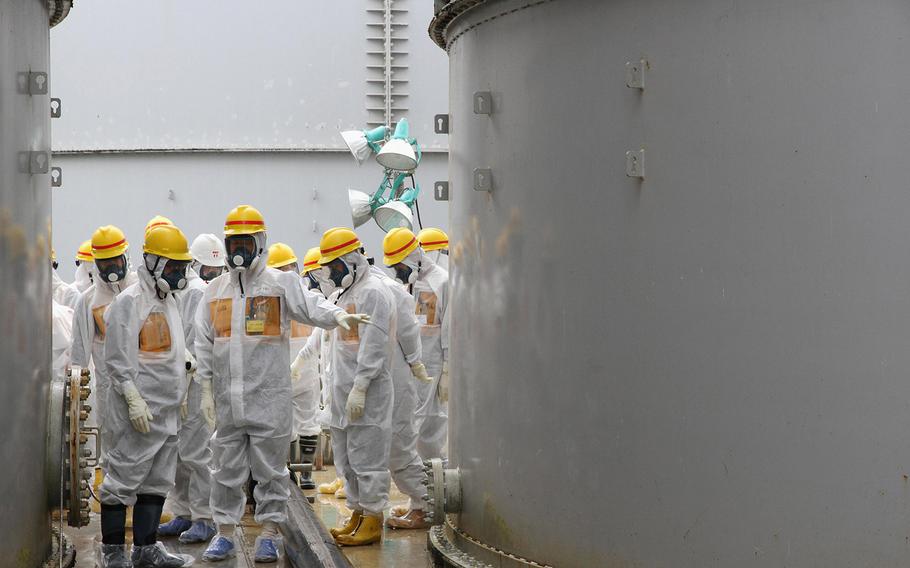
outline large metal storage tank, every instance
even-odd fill
[[[50,381],[51,319],[50,290],[50,178],[47,172],[50,159],[50,102],[46,92],[49,61],[49,10],[57,12],[59,2],[40,0],[0,0],[0,330],[0,431],[2,435],[3,480],[0,489],[0,564],[17,568],[32,568],[42,565],[50,550],[50,519],[44,473],[47,441],[47,410]]]
[[[506,567],[527,561],[571,567],[905,566],[910,558],[910,68],[910,4],[903,0],[473,0],[441,2],[429,32],[450,54],[451,223],[453,235],[450,468],[461,468],[462,511],[449,517],[448,535],[475,559]],[[490,169],[492,191],[475,191],[474,169]],[[491,92],[492,114],[475,113],[476,93]],[[643,148],[644,179],[631,162]]]

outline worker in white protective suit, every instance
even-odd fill
[[[177,536],[180,543],[189,544],[209,541],[216,534],[210,505],[211,477],[209,466],[212,456],[210,441],[213,431],[201,410],[201,386],[195,378],[195,321],[197,311],[208,283],[196,273],[196,269],[207,269],[209,275],[222,273],[214,263],[219,262],[224,270],[223,244],[213,234],[198,235],[190,247],[192,262],[187,271],[187,287],[175,294],[187,348],[187,391],[181,406],[181,424],[178,433],[178,447],[175,486],[168,496],[168,504],[175,517],[157,528],[160,536]]]
[[[398,529],[422,529],[432,526],[424,511],[427,478],[417,448],[418,435],[415,422],[415,414],[417,407],[417,382],[432,383],[421,360],[420,327],[415,316],[415,301],[403,285],[391,278],[380,268],[371,265],[372,270],[392,292],[397,314],[396,347],[393,351],[392,374],[394,389],[394,402],[389,467],[392,479],[398,489],[408,497],[409,501],[403,514],[390,516],[386,521],[386,526]]]
[[[228,214],[225,224],[225,243],[229,272],[213,280],[208,286],[197,314],[196,346],[197,374],[201,383],[203,412],[217,427],[213,440],[212,489],[211,505],[218,532],[202,556],[205,561],[220,561],[237,553],[233,538],[235,528],[242,518],[245,502],[243,486],[251,472],[255,481],[256,521],[263,526],[256,543],[254,560],[273,563],[278,557],[278,524],[286,520],[289,474],[286,463],[292,430],[292,410],[289,347],[289,322],[293,320],[325,328],[351,327],[370,319],[362,314],[348,314],[306,289],[297,274],[283,272],[267,267],[266,228],[262,215],[253,207],[241,204]]]
[[[73,327],[73,341],[71,355],[71,367],[88,368],[91,363],[94,367],[89,404],[93,409],[89,418],[94,420],[100,431],[101,444],[100,467],[96,469],[93,487],[96,491],[102,482],[105,457],[111,445],[110,431],[106,424],[107,400],[110,381],[105,362],[103,350],[106,333],[105,314],[110,304],[119,293],[137,282],[136,273],[130,270],[128,259],[128,243],[122,231],[115,226],[104,226],[97,229],[89,242],[93,263],[83,260],[81,266],[90,265],[96,268],[95,259],[100,267],[104,267],[104,274],[99,274],[94,283],[80,295],[74,310]]]
[[[81,244],[77,250],[75,260],[76,270],[73,285],[80,294],[85,292],[94,282],[94,269],[95,271],[94,259],[92,255],[92,241],[89,239]]]
[[[397,228],[387,233],[383,241],[384,264],[392,269],[398,281],[410,287],[416,302],[416,315],[421,326],[422,356],[429,375],[435,379],[432,384],[418,386],[418,409],[416,413],[419,433],[418,451],[423,461],[435,458],[445,458],[447,438],[448,369],[449,321],[447,317],[448,285],[448,273],[433,262],[419,246],[414,234],[406,228]]]
[[[72,331],[74,310],[67,306],[60,304],[56,301],[52,301],[52,363],[53,377],[59,379],[65,378],[67,369],[70,365],[72,342]]]
[[[224,273],[227,269],[225,262],[225,252],[222,240],[213,234],[201,234],[196,237],[191,245],[190,250],[193,260],[191,267],[199,276],[203,281],[207,283]]]
[[[448,271],[449,243],[448,235],[440,229],[436,228],[424,228],[416,235],[420,247],[435,264]]]
[[[318,337],[322,330],[292,320],[290,329],[289,350],[291,365],[293,416],[292,456],[295,446],[300,452],[300,462],[305,465],[313,465],[317,448],[320,428],[315,419],[319,409],[319,380],[317,359],[310,357],[299,357],[310,337]],[[291,247],[283,243],[275,243],[269,247],[268,266],[281,271],[299,273],[298,259]],[[300,472],[299,485],[301,489],[310,490],[316,488],[310,471]],[[316,259],[309,258],[313,268],[318,268],[318,251]]]
[[[75,309],[80,293],[75,285],[64,282],[57,273],[58,263],[55,252],[52,248],[51,254],[52,268],[52,296],[54,301],[71,309]]]
[[[356,329],[335,331],[333,354],[334,375],[331,428],[335,462],[344,472],[348,506],[354,513],[343,526],[330,531],[337,544],[344,546],[367,545],[381,540],[384,510],[387,504],[390,484],[389,455],[392,433],[393,387],[391,374],[393,349],[397,348],[395,331],[396,311],[391,291],[371,271],[358,236],[349,228],[333,228],[324,234],[320,242],[321,258],[317,279],[326,297],[338,290],[336,305],[348,312],[364,312],[370,315],[371,325]]]
[[[307,340],[304,348],[300,350],[292,364],[292,377],[295,372],[311,372],[315,366],[320,387],[319,400],[319,409],[315,418],[317,426],[324,431],[330,431],[331,417],[332,368],[331,361],[332,356],[333,332],[317,328]],[[313,247],[306,252],[304,263],[304,268],[301,274],[307,287],[315,293],[322,295],[320,285],[315,276],[319,266],[318,262],[321,255],[319,247]],[[336,478],[331,482],[319,484],[317,489],[320,494],[334,495],[336,499],[346,499],[344,485],[343,472],[338,463],[335,463]],[[338,293],[336,290],[327,300],[334,303]]]
[[[104,360],[112,382],[105,421],[111,443],[107,456],[106,475],[100,488],[102,537],[99,564],[103,567],[176,568],[192,564],[191,557],[169,554],[157,541],[157,531],[166,495],[173,486],[177,459],[177,433],[179,425],[179,409],[185,393],[185,341],[179,312],[173,293],[186,287],[186,272],[190,259],[187,240],[179,229],[171,225],[155,226],[146,233],[142,266],[137,282],[115,298],[105,313],[106,337],[104,343]],[[126,555],[125,533],[127,506],[133,506],[133,545],[131,558]],[[105,274],[99,264],[99,277]]]

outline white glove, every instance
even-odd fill
[[[196,371],[197,365],[196,359],[190,351],[186,349],[185,354],[186,368],[187,374],[192,374]]]
[[[210,428],[214,429],[216,425],[216,421],[215,404],[211,379],[201,381],[201,400],[200,409],[204,417]]]
[[[134,429],[141,433],[150,433],[150,422],[153,418],[147,404],[135,386],[132,382],[128,382],[123,385],[123,394],[128,406],[129,418]]]
[[[433,379],[427,375],[426,368],[422,362],[418,361],[419,362],[412,363],[410,366],[413,376],[418,380],[425,383],[430,383]]]
[[[350,331],[352,325],[362,324],[369,324],[371,317],[367,314],[351,314],[341,311],[336,313],[335,319],[339,326],[340,326],[346,330]]]
[[[303,355],[305,349],[301,349],[301,350],[296,357],[290,366],[291,376],[292,381],[296,381],[300,380],[302,371],[305,363],[306,363],[306,359]]]
[[[447,403],[449,399],[449,378],[448,363],[447,361],[443,363],[443,368],[437,392],[437,396],[441,403]]]
[[[363,415],[367,389],[359,387],[355,384],[349,394],[345,407],[349,420],[355,420],[359,418]]]

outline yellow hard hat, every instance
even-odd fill
[[[406,228],[395,228],[388,232],[383,240],[384,264],[390,266],[399,263],[418,247],[418,242],[413,232]]]
[[[319,261],[321,256],[320,247],[312,247],[305,253],[302,274],[306,274],[318,268],[319,268]]]
[[[76,254],[76,260],[86,262],[94,262],[94,258],[92,255],[92,243],[91,239],[83,242],[79,247]]]
[[[151,219],[148,222],[145,228],[145,235],[153,228],[158,226],[167,225],[175,225],[170,219],[160,215],[156,215]]]
[[[128,247],[128,243],[123,232],[118,227],[111,225],[99,227],[92,236],[91,242],[92,254],[95,260],[113,258],[124,254]]]
[[[225,222],[224,231],[225,236],[240,235],[252,235],[266,230],[264,219],[261,213],[253,207],[248,205],[240,205],[231,210],[228,214]]]
[[[146,234],[143,249],[145,253],[152,254],[173,260],[184,261],[191,261],[192,257],[189,252],[189,248],[187,239],[180,229],[173,225],[168,225],[163,224],[151,228]]]
[[[288,244],[278,242],[271,245],[268,250],[268,259],[267,266],[274,268],[279,268],[297,262],[298,260],[293,250]]]
[[[341,227],[336,227],[325,232],[320,242],[320,253],[319,264],[327,264],[344,255],[362,247],[360,239],[352,229]]]
[[[417,239],[422,249],[426,251],[433,251],[437,250],[448,249],[449,245],[449,239],[447,234],[439,228],[426,228],[417,233]]]
[[[441,250],[449,248],[449,236],[441,229],[437,229],[433,227],[429,227],[417,233],[417,241],[422,249],[426,251]]]

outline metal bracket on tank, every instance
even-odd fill
[[[28,72],[27,77],[28,95],[40,95],[47,94],[48,90],[48,78],[46,72]]]
[[[647,60],[643,58],[636,62],[632,61],[626,62],[625,66],[626,74],[626,87],[644,90],[645,86],[645,71],[649,68],[649,64]]]
[[[492,115],[493,106],[492,93],[488,91],[479,91],[474,93],[473,98],[473,103],[474,113],[477,114]]]
[[[437,201],[449,201],[449,181],[438,181],[434,183],[434,199]]]
[[[437,114],[434,118],[434,132],[437,134],[449,134],[449,114]]]
[[[640,149],[638,150],[631,150],[626,152],[626,175],[629,177],[644,179],[645,174],[644,165],[644,149]]]
[[[481,191],[492,192],[493,188],[493,178],[491,169],[487,168],[479,168],[473,170],[473,187],[475,191]]]
[[[29,173],[34,174],[44,174],[48,173],[49,165],[49,153],[42,151],[31,151],[29,154]]]
[[[63,183],[63,173],[61,167],[52,167],[50,172],[51,174],[51,187],[62,187]]]
[[[62,115],[62,102],[60,98],[50,98],[51,118],[60,118]]]

